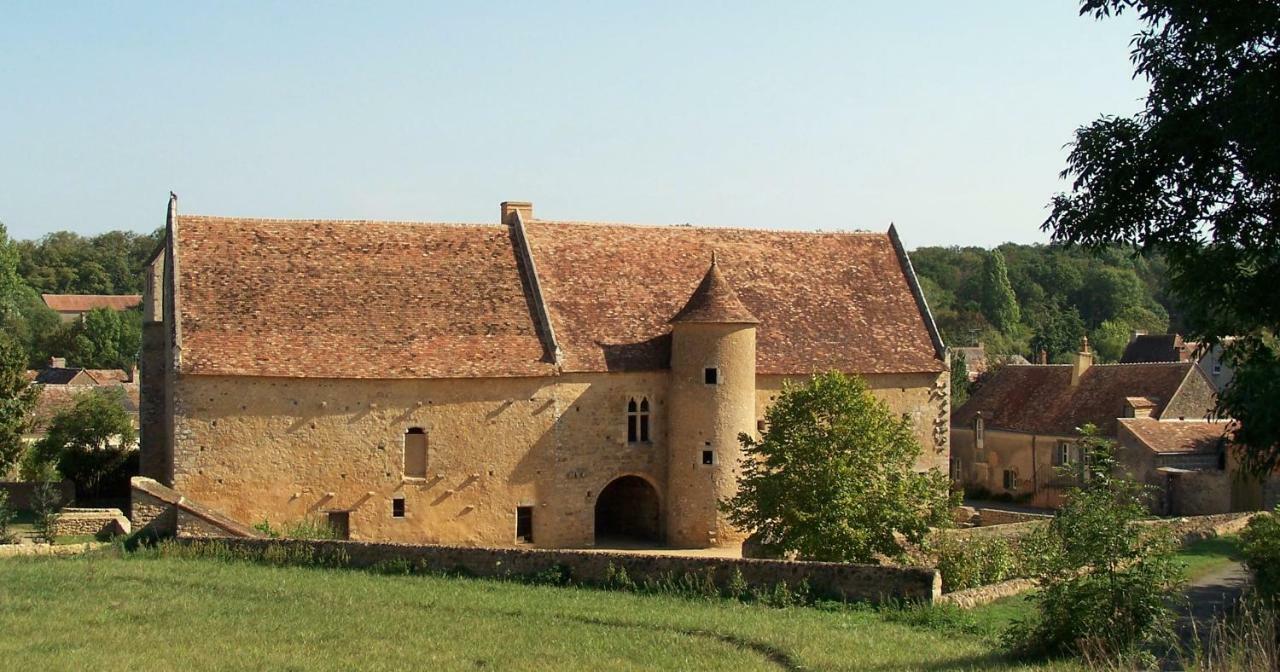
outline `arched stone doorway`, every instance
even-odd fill
[[[659,497],[654,487],[644,478],[629,475],[617,478],[606,486],[597,498],[595,506],[595,536],[597,545],[613,543],[656,543],[661,541],[660,512]]]

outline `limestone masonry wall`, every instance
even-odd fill
[[[59,512],[54,525],[55,534],[59,536],[75,536],[104,534],[113,535],[129,534],[131,530],[130,522],[119,509],[109,508],[95,509],[73,508],[64,508]]]
[[[711,572],[718,587],[726,587],[736,568],[751,587],[769,587],[784,581],[793,588],[806,580],[813,590],[825,596],[850,601],[880,602],[891,599],[931,602],[941,596],[941,578],[936,569],[835,563],[630,554],[589,551],[471,547],[344,541],[220,538],[216,540],[232,548],[262,552],[272,546],[288,548],[308,548],[319,558],[345,557],[347,567],[366,568],[390,561],[406,561],[427,571],[460,572],[483,577],[532,575],[554,570],[567,571],[572,580],[585,583],[605,584],[609,566],[624,569],[632,581],[678,577],[687,573],[701,577]],[[180,537],[180,543],[191,543],[198,540]]]
[[[322,523],[331,512],[347,515],[351,539],[514,547],[517,507],[531,507],[534,547],[583,547],[595,544],[594,509],[599,493],[618,477],[635,475],[654,486],[665,519],[668,505],[670,372],[656,372],[573,374],[542,378],[400,380],[345,380],[181,375],[174,385],[173,487],[183,495],[250,526],[266,519],[275,527],[309,518]],[[869,386],[895,412],[910,415],[926,450],[918,465],[946,468],[949,454],[945,437],[935,437],[935,416],[945,412],[945,397],[934,389],[946,374],[868,375]],[[426,478],[405,477],[403,459],[405,431],[417,427],[427,432]],[[632,398],[649,398],[652,411],[650,442],[627,443],[626,404]],[[757,377],[756,410],[758,420],[781,388],[782,376]],[[392,516],[394,500],[404,500],[404,517]]]

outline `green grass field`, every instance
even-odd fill
[[[702,600],[456,578],[378,575],[362,571],[272,567],[235,562],[132,556],[105,552],[66,559],[0,559],[0,659],[8,669],[185,670],[281,669],[288,670],[492,669],[497,670],[783,670],[1020,669],[1001,659],[990,636],[898,623],[871,609],[771,608],[722,600]]]

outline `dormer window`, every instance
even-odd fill
[[[628,443],[650,443],[650,404],[647,397],[642,397],[639,402],[634,398],[630,399],[627,405],[627,437]]]

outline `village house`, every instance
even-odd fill
[[[1121,363],[1196,361],[1220,392],[1228,386],[1234,377],[1234,370],[1225,359],[1222,345],[1217,345],[1207,348],[1201,348],[1199,343],[1184,340],[1180,334],[1150,334],[1135,330],[1121,357]],[[1228,338],[1225,342],[1230,343],[1232,339]]]
[[[117,311],[125,311],[135,308],[141,303],[142,297],[136,294],[128,295],[79,295],[57,294],[42,294],[41,297],[45,305],[59,314],[63,322],[72,322],[78,320],[81,315],[94,309],[101,308]]]
[[[1206,420],[1213,407],[1215,388],[1195,362],[1177,362],[1095,365],[1086,339],[1070,365],[1007,365],[988,378],[952,416],[952,452],[956,477],[973,496],[1005,496],[1034,506],[1057,507],[1071,479],[1062,475],[1062,468],[1080,464],[1079,428],[1092,423],[1105,437],[1118,438],[1123,428],[1142,430],[1136,424],[1125,425],[1125,418],[1164,423]]]
[[[735,492],[740,471],[739,434],[757,435],[784,382],[831,370],[860,374],[893,411],[909,417],[922,448],[917,468],[946,468],[949,462],[947,355],[896,232],[830,233],[570,222],[536,219],[530,203],[503,203],[496,225],[253,219],[180,215],[171,199],[164,242],[149,266],[144,305],[142,470],[184,496],[244,523],[324,520],[350,538],[485,545],[590,546],[624,538],[688,548],[738,544],[744,535],[727,524],[716,503]]]

